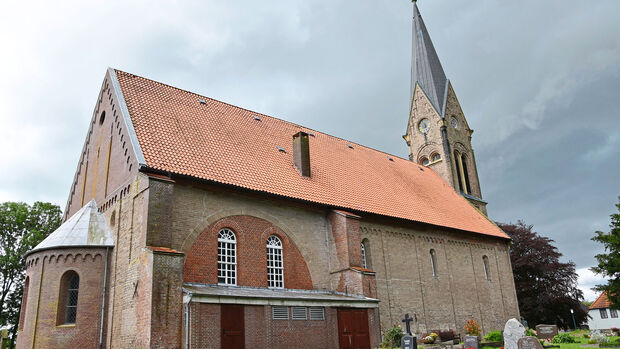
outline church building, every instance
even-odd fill
[[[385,330],[399,324],[406,313],[413,317],[412,330],[421,335],[434,330],[462,332],[465,322],[471,318],[479,322],[484,332],[501,329],[508,318],[520,318],[509,255],[510,238],[487,217],[471,142],[472,133],[450,82],[446,77],[418,9],[414,3],[411,102],[405,140],[410,152],[408,160],[312,129],[111,68],[105,74],[68,198],[62,226],[26,255],[26,280],[18,330],[18,348],[376,348]]]

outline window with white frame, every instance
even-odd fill
[[[436,254],[434,249],[431,249],[430,251],[431,267],[432,275],[436,277],[437,276],[436,259]]]
[[[601,319],[607,319],[608,317],[606,309],[599,309],[600,313],[600,315]]]
[[[236,285],[236,238],[234,232],[227,228],[219,230],[218,237],[218,284],[225,285]]]
[[[489,274],[489,263],[488,258],[485,254],[483,257],[483,261],[484,275],[485,279],[488,280],[490,279]]]
[[[273,235],[267,239],[267,265],[268,287],[271,288],[284,288],[283,275],[283,255],[282,242],[277,236]]]
[[[367,263],[366,250],[364,242],[362,242],[361,245],[362,263],[363,268],[367,268]]]
[[[610,309],[610,314],[611,318],[618,318],[618,314],[616,309]]]

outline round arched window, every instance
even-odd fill
[[[427,166],[430,162],[428,158],[426,157],[422,157],[419,161],[419,163],[425,166]]]
[[[431,160],[434,162],[438,161],[442,158],[441,157],[439,153],[435,153],[431,155]]]

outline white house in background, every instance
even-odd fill
[[[600,329],[610,329],[614,327],[620,328],[620,319],[618,315],[619,310],[614,309],[610,309],[610,302],[605,291],[603,292],[589,308],[589,313],[588,325],[591,330]]]

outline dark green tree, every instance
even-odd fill
[[[61,210],[58,206],[48,203],[36,202],[31,206],[25,203],[5,202],[0,205],[0,305],[0,326],[10,325],[11,348],[15,341],[25,278],[25,254],[60,226],[62,218]]]
[[[587,321],[587,314],[582,308],[583,293],[577,286],[578,276],[573,262],[564,263],[560,261],[561,254],[553,244],[553,240],[543,236],[532,230],[533,226],[520,221],[515,224],[509,224],[497,223],[499,227],[511,237],[512,241],[510,256],[520,313],[527,321],[530,327],[540,324],[555,324],[562,328],[570,328],[574,327],[570,310],[573,309],[577,325]]]
[[[620,309],[620,196],[619,202],[616,206],[619,213],[610,214],[611,219],[610,230],[608,233],[600,231],[596,231],[592,240],[604,244],[605,253],[598,254],[594,257],[597,259],[598,265],[591,268],[593,272],[605,276],[609,279],[606,284],[598,285],[594,288],[598,291],[607,291],[607,295],[611,303],[611,308]]]

